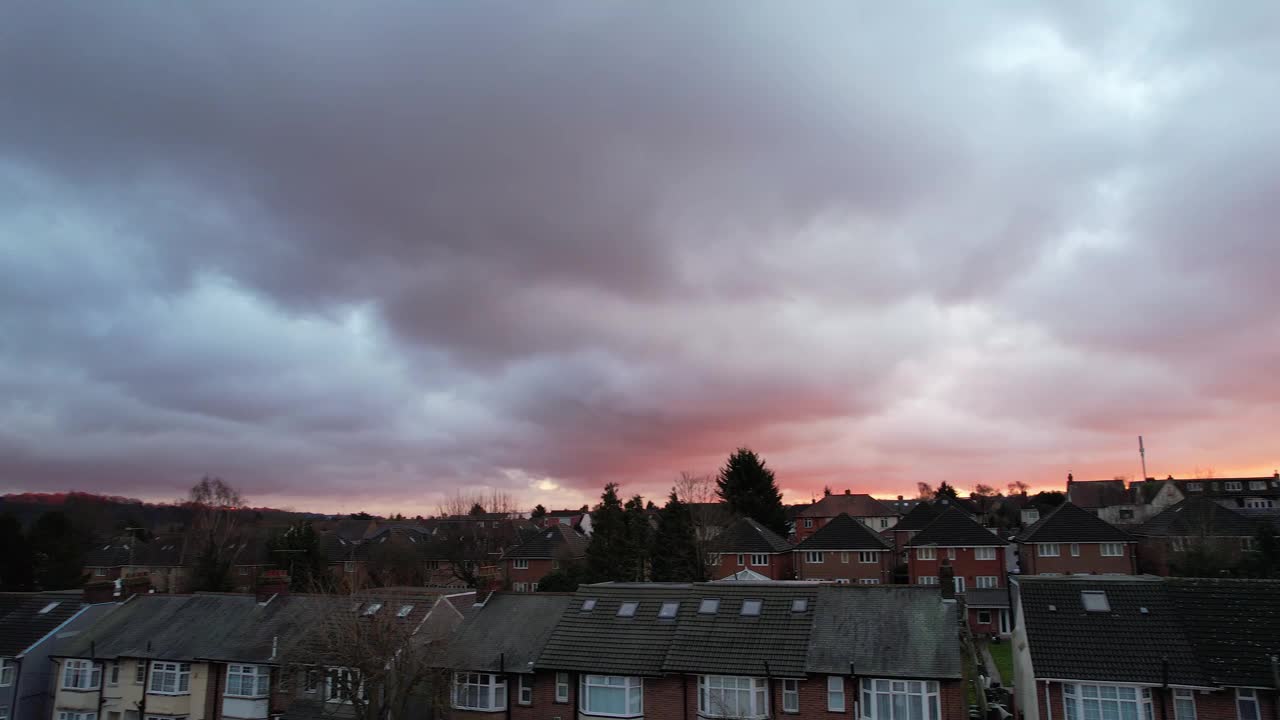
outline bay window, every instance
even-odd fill
[[[707,717],[730,718],[767,718],[769,708],[766,679],[760,678],[733,676],[699,676],[699,713]]]
[[[1236,700],[1238,720],[1259,720],[1260,716],[1258,700],[1256,691],[1252,689],[1236,689]]]
[[[505,711],[507,703],[506,680],[502,675],[482,673],[455,673],[453,691],[453,707],[459,709],[490,711]]]
[[[1175,720],[1196,720],[1196,710],[1194,692],[1189,689],[1173,689],[1175,716]]]
[[[934,681],[895,680],[866,678],[861,681],[861,716],[870,720],[939,720],[939,684]]]
[[[148,692],[154,694],[180,695],[189,693],[190,673],[190,663],[156,662],[151,663],[151,677]]]
[[[582,675],[580,683],[581,706],[583,714],[616,717],[637,717],[643,713],[643,682],[641,678],[632,676]]]
[[[1066,720],[1152,720],[1153,716],[1150,689],[1127,686],[1067,683],[1062,686]]]
[[[79,690],[95,690],[100,687],[101,679],[101,669],[90,660],[68,660],[64,663],[62,688],[66,689]]]
[[[228,664],[227,669],[227,684],[224,694],[228,697],[259,698],[268,697],[270,667],[259,665]]]

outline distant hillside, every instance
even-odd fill
[[[59,493],[17,493],[0,496],[0,515],[11,514],[17,517],[24,527],[30,527],[41,514],[54,510],[65,512],[76,527],[85,529],[94,535],[104,535],[125,527],[143,527],[154,532],[179,531],[190,521],[191,511],[183,505],[175,503],[147,503],[138,499],[81,492]],[[286,511],[272,508],[247,508],[239,511],[246,523],[268,526],[288,524],[302,518],[328,517],[322,514]]]

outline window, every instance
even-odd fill
[[[384,605],[380,602],[375,602],[369,604],[365,609],[363,613],[364,616],[371,616],[377,613]]]
[[[939,716],[938,682],[929,681],[873,679],[868,678],[861,681],[862,704],[862,716],[871,720],[938,720]]]
[[[13,683],[13,679],[15,672],[15,666],[12,660],[5,659],[0,659],[0,686],[9,686]]]
[[[783,680],[782,695],[782,708],[784,713],[799,713],[799,699],[798,680]]]
[[[530,583],[524,582],[515,582],[512,587],[513,591],[519,593],[529,592]]]
[[[580,684],[582,711],[586,714],[616,717],[631,717],[640,716],[643,712],[643,687],[641,678],[637,677],[599,675],[583,675]]]
[[[522,705],[531,705],[533,701],[533,686],[534,680],[533,676],[521,674],[518,678],[518,703]]]
[[[1065,683],[1063,687],[1063,692],[1066,720],[1097,720],[1102,717],[1108,720],[1152,720],[1152,711],[1150,689],[1143,688],[1141,694],[1136,687],[1126,686],[1100,685]]]
[[[1196,711],[1194,693],[1191,689],[1173,689],[1174,698],[1175,720],[1196,720]]]
[[[117,662],[112,662],[110,666],[109,680],[108,681],[110,685],[114,686],[119,684],[120,664],[117,660]],[[1,685],[6,683],[0,682]],[[1,664],[4,661],[0,661]]]
[[[741,608],[740,614],[744,616],[759,616],[762,608],[762,600],[758,599],[744,599]]]
[[[552,562],[552,570],[556,570],[560,569],[560,561],[557,559],[553,559]]]
[[[804,528],[813,528],[813,518],[804,518]]]
[[[252,665],[228,664],[227,669],[227,683],[224,695],[230,697],[259,698],[268,697],[270,669],[266,666]]]
[[[190,663],[152,662],[151,667],[151,677],[148,692],[156,694],[167,694],[176,695],[189,693]]]
[[[919,585],[937,585],[939,584],[937,576],[919,576],[917,579]]]
[[[402,605],[397,612],[397,618],[404,618],[408,616],[415,605],[409,604],[405,605]]]
[[[1040,516],[1038,509],[1030,509],[1023,511],[1027,521],[1032,522],[1038,521]]]
[[[569,673],[565,672],[556,672],[555,697],[555,701],[559,703],[565,703],[569,702],[569,696],[570,686]]]
[[[743,554],[737,554],[737,566],[745,566],[746,562],[745,561],[746,556]]]
[[[319,682],[319,674],[317,670],[313,669],[309,669],[304,672],[304,692],[309,693],[314,693],[317,689]]]
[[[1089,612],[1110,612],[1109,602],[1105,592],[1099,591],[1081,591],[1082,604],[1085,610]]]
[[[1080,547],[1079,543],[1070,543],[1070,553],[1071,557],[1080,557]]]
[[[56,601],[47,604],[40,609],[36,614],[46,614],[50,612],[54,609],[58,607],[61,603],[60,601]]]
[[[992,547],[977,547],[974,551],[974,560],[996,560],[996,548]]]
[[[962,576],[953,576],[955,592],[961,593],[965,592],[965,578]]]
[[[664,601],[661,605],[658,617],[664,619],[671,619],[676,617],[679,609],[679,601]]]
[[[506,709],[506,680],[502,675],[481,673],[454,673],[453,707],[459,709],[498,711]]]
[[[242,576],[244,576],[248,574],[248,568],[243,566],[238,568],[238,574]]]
[[[92,712],[78,712],[58,711],[58,720],[97,720],[97,714]]]
[[[936,548],[928,547],[917,548],[917,560],[936,560]]]
[[[878,562],[879,558],[879,553],[874,551],[859,551],[859,563],[864,564],[873,564]]]
[[[768,715],[767,685],[764,679],[759,678],[732,676],[700,676],[698,692],[699,714],[708,717],[735,718],[762,718]]]
[[[976,622],[979,624],[991,624],[991,612],[987,609],[979,609],[976,613]]]
[[[10,715],[8,706],[0,706],[0,720],[9,720]]]
[[[1060,547],[1058,543],[1041,543],[1037,545],[1037,553],[1039,557],[1058,557],[1060,554]]]
[[[881,529],[887,529],[890,524],[890,518],[880,518],[879,524]]]
[[[791,606],[791,612],[803,612],[807,610],[807,599],[803,598],[793,599]]]
[[[949,560],[956,560],[956,548],[946,548],[946,558]]]
[[[1104,557],[1120,557],[1124,555],[1124,543],[1103,543],[1100,545],[1101,551],[1101,555]]]
[[[806,551],[805,556],[805,562],[811,564],[820,564],[824,562],[824,553],[820,551]]]
[[[1237,689],[1236,694],[1237,715],[1239,720],[1260,720],[1259,706],[1256,691],[1252,689]]]
[[[1119,520],[1132,520],[1134,517],[1134,510],[1129,508],[1121,508],[1119,511]]]
[[[66,689],[81,690],[93,690],[100,688],[101,674],[100,668],[88,660],[68,660],[64,663],[62,688]]]
[[[842,551],[840,554],[840,562],[846,565],[849,561],[849,553],[846,551]]]
[[[769,556],[766,554],[751,554],[751,564],[754,566],[767,566],[769,563]]]
[[[717,598],[704,598],[700,603],[698,612],[701,614],[714,614],[718,612],[718,609],[720,600]]]
[[[1266,481],[1250,481],[1248,485],[1250,490],[1266,490]]]
[[[1224,484],[1225,490],[1230,491],[1238,491],[1242,490],[1242,483],[1238,481],[1226,481]]]
[[[135,663],[135,677],[134,682],[139,685],[144,684],[146,672],[146,663],[140,660]]]
[[[594,598],[587,598],[583,600],[581,607],[581,611],[586,612],[590,612],[595,608],[597,600]]]
[[[345,573],[354,573],[356,569],[356,563],[353,561],[344,561],[343,565]]]
[[[1198,492],[1202,491],[1202,484],[1198,482],[1191,482],[1186,484],[1186,490],[1193,492]]]
[[[527,559],[513,559],[513,569],[525,570],[529,568],[529,563]]]
[[[863,585],[876,585],[880,584],[880,580],[876,578],[862,578],[858,580],[858,584]]]
[[[621,603],[616,613],[618,617],[634,617],[638,608],[638,602],[632,601],[627,601]]]
[[[844,678],[840,676],[828,676],[827,681],[827,710],[833,712],[845,712],[845,697]]]

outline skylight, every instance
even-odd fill
[[[415,605],[410,604],[406,605],[402,605],[397,613],[397,618],[403,618],[407,617],[412,610]]]
[[[699,605],[699,614],[717,614],[720,601],[718,598],[704,598]]]
[[[805,612],[807,609],[808,601],[804,598],[793,599],[791,606],[791,612]]]
[[[659,618],[667,618],[667,619],[676,617],[679,607],[679,601],[666,601],[661,604],[660,611],[658,615]]]
[[[38,614],[46,614],[56,608],[60,604],[59,600],[48,604],[38,611]]]
[[[364,609],[363,615],[370,616],[374,614],[380,610],[382,606],[382,602],[374,602],[376,603],[371,603]]]
[[[762,600],[758,599],[747,599],[743,601],[740,614],[746,616],[760,616],[762,605]]]
[[[1105,592],[1099,591],[1081,591],[1082,602],[1085,610],[1091,612],[1110,612],[1109,602]]]
[[[617,616],[622,617],[632,617],[635,615],[638,608],[638,602],[632,601],[622,602],[617,612]]]
[[[591,611],[595,608],[597,601],[595,598],[587,598],[583,600],[581,608],[582,611],[587,612]]]

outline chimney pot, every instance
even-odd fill
[[[847,488],[844,491],[845,496],[846,495],[850,495],[851,494],[851,490]]]
[[[1069,472],[1067,480],[1069,484],[1070,483],[1073,482],[1073,474]]]

